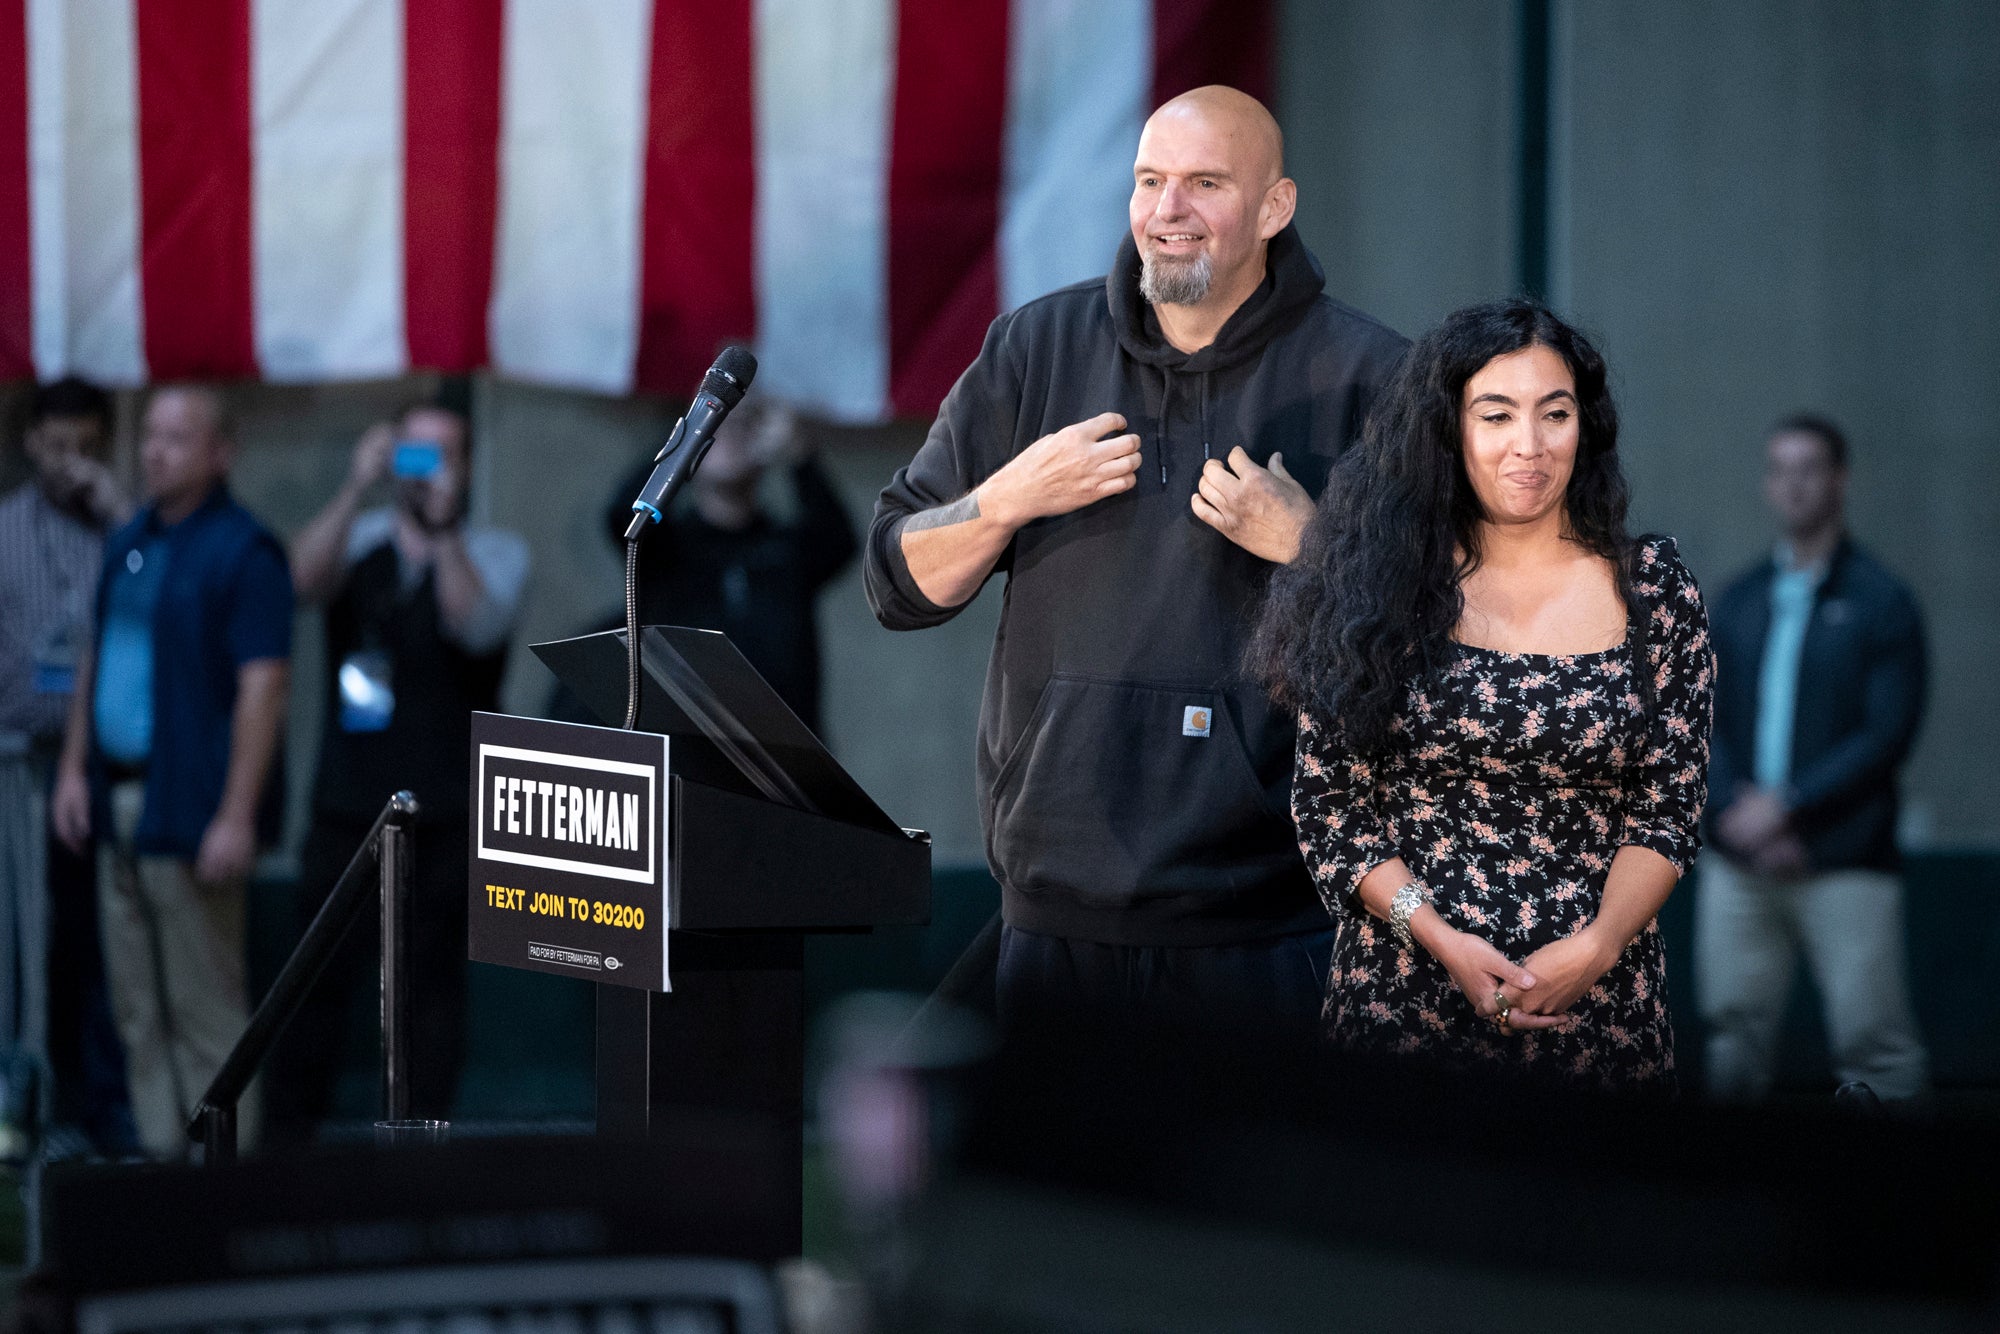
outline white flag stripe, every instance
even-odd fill
[[[1152,12],[1149,0],[1013,0],[1010,11],[1009,94],[998,252],[1000,300],[1006,310],[1062,286],[1106,273],[1126,225],[1133,156],[1151,96]]]
[[[895,37],[894,0],[756,0],[754,26],[757,211],[755,237],[760,389],[840,421],[875,421],[887,416],[889,374],[887,324],[887,216]]]
[[[497,250],[490,324],[491,353],[496,370],[519,378],[616,393],[630,388],[637,339],[642,170],[650,57],[651,5],[644,0],[597,0],[581,6],[563,0],[509,0],[505,22]]]
[[[135,26],[131,0],[31,0],[28,9],[29,118],[33,340],[37,371],[46,379],[73,372],[119,387],[146,381],[139,265],[139,206]]]
[[[403,20],[399,0],[256,0],[252,17],[254,299],[256,348],[261,370],[271,380],[294,381],[391,376],[407,365],[403,317]]]

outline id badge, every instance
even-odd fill
[[[394,704],[390,657],[380,650],[363,650],[348,655],[340,665],[338,675],[341,702],[340,721],[343,732],[368,733],[386,730],[393,716]]]

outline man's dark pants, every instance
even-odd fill
[[[1333,943],[1333,929],[1227,946],[1155,947],[1102,944],[1032,933],[1009,925],[1001,930],[996,995],[1001,1031],[1010,1037],[1029,1031],[1044,1037],[1085,1029],[1146,1033],[1155,1040],[1197,1043],[1243,1041],[1272,1049],[1309,1050],[1317,1038],[1320,1012]]]

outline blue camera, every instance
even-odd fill
[[[404,440],[396,442],[391,465],[394,476],[407,479],[426,480],[436,475],[442,466],[442,447],[438,442],[423,440]]]

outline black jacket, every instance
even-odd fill
[[[435,589],[435,570],[427,569],[416,587],[405,592],[393,539],[368,551],[349,571],[340,592],[327,604],[324,621],[327,664],[323,687],[321,746],[314,787],[314,811],[370,821],[390,793],[406,788],[418,795],[425,824],[463,827],[469,804],[468,759],[473,711],[496,711],[508,653],[505,642],[487,653],[469,653],[446,635]],[[384,654],[390,664],[395,705],[383,730],[353,732],[342,726],[341,665],[358,650]]]
[[[1021,530],[998,565],[1008,578],[986,684],[975,768],[989,862],[1002,887],[1006,920],[1031,931],[1115,944],[1223,945],[1325,926],[1288,817],[1294,726],[1240,670],[1241,653],[1262,601],[1270,567],[1197,520],[1189,505],[1204,461],[1240,445],[1259,465],[1281,451],[1287,468],[1315,496],[1407,343],[1395,332],[1323,293],[1324,275],[1291,228],[1271,241],[1267,279],[1207,348],[1189,357],[1167,345],[1138,289],[1138,256],[1128,237],[1107,280],[1066,287],[995,320],[978,359],[951,390],[925,444],[879,498],[866,555],[867,594],[879,619],[893,630],[935,626],[960,610],[933,606],[916,587],[901,554],[901,526],[910,515],[960,497],[1041,436],[1105,411],[1119,411],[1142,440],[1142,463],[1134,490]]]
[[[1802,648],[1787,803],[1813,869],[1864,867],[1892,870],[1896,865],[1897,771],[1915,739],[1926,696],[1926,651],[1919,609],[1908,587],[1864,549],[1843,538],[1817,593]],[[1711,821],[1726,808],[1739,785],[1752,783],[1761,660],[1770,622],[1770,592],[1776,564],[1766,561],[1735,580],[1710,609],[1719,670],[1709,788]],[[1724,847],[1710,829],[1712,846]]]
[[[818,593],[853,560],[858,543],[844,504],[817,458],[809,455],[789,471],[797,512],[782,520],[760,512],[743,529],[723,529],[704,520],[690,493],[670,510],[640,549],[640,623],[681,625],[723,631],[809,729],[820,731],[821,650],[815,610]],[[620,551],[632,511],[628,498],[639,491],[654,465],[644,456],[615,492],[606,516],[607,531]]]

